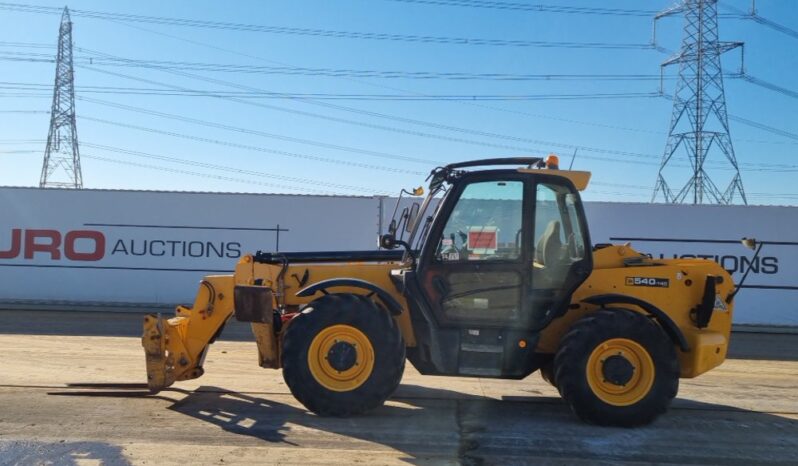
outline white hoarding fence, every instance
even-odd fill
[[[46,190],[31,188],[0,188],[0,304],[40,304],[67,303],[84,305],[167,306],[190,301],[203,274],[231,272],[240,255],[256,251],[375,250],[377,233],[388,225],[396,200],[387,198],[85,190]],[[631,242],[634,248],[655,257],[702,257],[717,261],[739,280],[748,265],[752,265],[751,273],[737,299],[735,322],[776,325],[798,325],[798,237],[798,207],[693,206],[609,203],[586,204],[593,244]],[[758,260],[752,261],[753,252],[739,244],[741,237],[754,237],[766,243]]]
[[[240,255],[259,250],[276,251],[344,250],[369,248],[374,244],[378,229],[379,198],[157,192],[0,188],[0,300],[7,302],[62,302],[170,305],[191,300],[197,283],[206,273],[230,273]]]

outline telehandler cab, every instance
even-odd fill
[[[631,426],[647,424],[665,411],[677,392],[680,377],[692,378],[724,362],[731,329],[734,285],[729,274],[715,262],[697,259],[653,259],[625,245],[591,244],[579,191],[587,188],[589,172],[558,170],[555,156],[544,160],[537,158],[489,159],[452,164],[432,170],[427,198],[395,214],[388,233],[379,237],[380,250],[364,252],[259,253],[240,258],[233,275],[205,276],[192,307],[178,306],[175,317],[145,316],[143,338],[149,387],[154,393],[179,381],[201,377],[208,348],[231,317],[251,323],[261,367],[281,369],[292,394],[308,409],[321,415],[350,416],[381,406],[399,385],[407,358],[421,374],[522,379],[538,369],[583,421],[605,425]]]

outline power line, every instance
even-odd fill
[[[785,26],[767,18],[758,15],[755,10],[746,12],[730,5],[722,4],[721,6],[727,10],[737,13],[739,18],[752,20],[759,24],[794,38],[798,38],[798,30]]]
[[[0,41],[0,47],[28,48],[42,48],[53,49],[57,47],[53,44],[43,43],[19,42],[8,41]]]
[[[360,186],[356,186],[304,178],[276,175],[272,173],[248,169],[244,169],[223,165],[207,163],[194,160],[189,160],[168,156],[126,149],[105,145],[82,142],[83,146],[106,151],[180,164],[196,167],[259,177],[270,178],[276,180],[302,184],[308,186],[324,186],[332,188],[364,192],[375,194],[377,190]],[[304,186],[298,189],[305,189]],[[383,192],[378,194],[387,194]]]
[[[122,22],[117,22],[119,25],[186,43],[219,51],[229,54],[285,66],[293,66],[287,63],[266,59],[257,55],[249,54],[200,41],[189,39],[160,31]],[[456,102],[462,105],[468,105],[503,112],[539,118],[598,127],[602,127],[639,132],[655,132],[599,123],[582,121],[531,113],[523,111],[492,106],[475,102]],[[233,87],[248,89],[254,89],[225,81],[217,80],[187,73],[171,70],[165,72],[207,82],[213,82]],[[414,94],[418,94],[408,90],[386,85],[363,81],[347,77],[339,78],[370,86]],[[522,150],[545,154],[549,152],[545,150],[481,144],[471,141],[455,141],[469,144],[484,145],[488,147],[493,147]],[[290,111],[285,109],[247,101],[240,101],[239,103],[264,107],[280,111]],[[761,124],[758,128],[776,134],[787,133],[775,128],[767,129],[767,125]],[[95,51],[86,50],[87,52],[106,57],[121,58]],[[304,103],[323,106],[332,105],[326,102],[313,103],[305,100]],[[334,119],[330,121],[336,121],[352,124],[364,125],[360,122],[348,121],[340,121],[340,119]],[[339,106],[338,110],[351,111],[358,111],[358,109]],[[381,129],[391,131],[393,128],[381,127],[375,129]],[[300,112],[308,116],[314,115],[306,112]],[[129,79],[136,79],[126,75],[116,75],[125,76]],[[427,135],[418,134],[423,137],[431,137]],[[317,114],[316,117],[328,118]],[[734,119],[733,114],[728,117]],[[663,97],[670,98],[664,94]]]
[[[87,10],[71,10],[75,16],[95,19],[211,29],[318,37],[356,39],[454,45],[559,48],[580,49],[613,49],[646,50],[654,49],[651,44],[629,43],[542,41],[463,37],[453,37],[397,34],[306,28],[275,26],[163,17],[149,16]],[[0,2],[0,10],[42,14],[54,14],[57,8],[23,4]]]
[[[354,167],[398,173],[404,173],[419,176],[427,174],[423,172],[406,170],[393,167],[381,166],[356,162],[346,161],[313,155],[296,153],[254,146],[190,135],[134,125],[120,122],[80,115],[78,119],[141,131],[200,142],[258,152],[308,160]]]
[[[355,121],[295,110],[265,105],[259,103],[242,100],[238,103],[269,108],[275,110],[360,126],[422,137],[474,145],[526,152],[536,154],[545,154],[550,153],[552,149],[522,147],[511,145],[490,143],[468,139],[456,138],[429,133],[407,130]],[[748,126],[793,140],[798,142],[798,134],[731,114],[728,115],[729,119]],[[658,159],[655,155],[595,148],[593,147],[544,141],[538,141],[538,143],[547,144],[553,147],[576,148],[583,150],[622,155],[635,155]],[[569,119],[553,118],[565,122],[637,132],[658,133],[657,131],[623,127],[592,122],[587,122]],[[17,98],[51,98],[49,93],[0,93],[0,98],[4,97]],[[736,141],[749,142],[760,144],[796,144],[793,142],[764,141],[744,139],[735,139]],[[485,137],[493,137],[501,139],[536,141],[525,138],[517,138],[512,136],[496,134],[492,136],[487,136],[488,132]],[[49,112],[41,111],[15,111],[6,111],[5,113],[36,113],[49,114]],[[536,116],[525,112],[494,108],[512,113]],[[462,128],[462,133],[481,133],[480,131]],[[435,123],[425,122],[433,125]],[[403,117],[394,117],[400,119]]]
[[[193,124],[246,134],[292,142],[365,155],[408,162],[421,163],[426,165],[443,164],[444,162],[405,156],[344,146],[307,139],[292,137],[218,123],[172,114],[97,99],[78,97],[79,100],[104,106],[185,122]]]
[[[728,119],[774,134],[787,138],[795,140],[798,140],[798,133],[794,133],[762,123],[738,116],[732,114],[728,114]],[[661,97],[673,101],[673,97],[666,94],[662,94]]]
[[[568,6],[524,3],[500,1],[468,0],[387,0],[397,2],[415,4],[489,9],[545,13],[590,15],[636,17],[650,17],[656,15],[659,11],[653,10],[627,9],[615,8]],[[738,18],[742,15],[734,14],[732,15],[720,15],[724,17]]]
[[[52,93],[46,93],[24,92],[0,92],[0,97],[13,98],[45,98],[52,99]]]
[[[243,104],[256,106],[279,111],[332,121],[422,137],[444,140],[461,143],[521,151],[528,153],[543,154],[549,153],[552,147],[557,147],[621,155],[627,155],[659,159],[656,155],[595,148],[587,146],[559,143],[499,134],[481,131],[470,128],[463,128],[373,112],[339,105],[326,102],[315,102],[307,100],[300,100],[300,102],[368,116],[387,119],[404,123],[469,134],[518,142],[544,144],[551,147],[545,149],[524,147],[502,144],[496,144],[423,132],[402,129],[328,116],[316,113],[284,108],[271,105],[228,97],[224,99]],[[259,89],[222,80],[200,76],[194,74],[170,70],[165,72],[180,76],[242,89],[255,90]],[[129,75],[86,67],[81,67],[97,72],[176,89],[184,89],[178,86],[148,79],[134,77]],[[113,56],[104,53],[91,50],[83,49],[84,51],[102,56]]]
[[[550,147],[545,149],[525,147],[514,145],[493,143],[414,130],[411,130],[325,115],[317,113],[293,109],[262,103],[228,97],[218,97],[237,103],[269,109],[286,113],[352,125],[392,132],[401,134],[480,146],[517,151],[536,154],[547,154],[551,151]],[[556,147],[562,146],[574,149],[574,145],[566,145],[478,131],[474,129],[460,128],[372,112],[325,102],[317,102],[310,100],[296,100],[299,102],[347,112],[429,127],[437,127],[466,134],[474,134],[496,138],[520,142],[526,142],[541,143]],[[242,89],[257,89],[225,81],[177,71],[167,71],[168,73]],[[93,71],[171,88],[182,89],[181,87],[165,83],[104,70],[82,67]],[[584,150],[596,149],[584,147]],[[606,149],[597,149],[602,152]]]
[[[770,90],[792,98],[798,98],[798,92],[783,87],[763,80],[747,74],[741,76],[745,81],[753,84]]]
[[[294,66],[287,63],[267,59],[257,55],[253,55],[207,43],[135,25],[121,22],[117,24],[130,28],[197,46],[219,51],[229,54],[253,59],[283,66]],[[534,114],[522,111],[490,106],[483,103],[469,102],[457,102],[463,105],[473,106],[508,113],[512,113],[537,118],[554,120],[600,127],[605,127],[619,129],[624,129],[615,126],[591,122],[583,122],[575,120],[556,117],[548,115]],[[407,90],[382,84],[378,84],[368,81],[363,81],[349,77],[340,77],[338,78],[369,86],[387,89],[414,94],[418,94]],[[185,76],[195,79],[208,79],[189,74],[181,74]],[[648,132],[644,130],[630,129],[626,128],[628,130],[638,132]],[[108,57],[108,53],[102,55]],[[227,83],[229,86],[233,83]],[[548,153],[544,151],[541,153]]]
[[[116,103],[86,98],[79,98],[79,100],[125,110],[167,118],[199,125],[266,137],[271,137],[292,142],[304,143],[329,148],[334,148],[339,150],[354,151],[360,152],[360,150],[311,141],[270,134],[258,131],[210,122],[182,116],[144,109]],[[379,156],[390,156],[387,158],[396,158],[400,160],[408,160],[421,163],[428,165],[437,165],[445,163],[445,162],[428,159],[416,159],[400,156],[396,156],[391,154],[375,153]],[[604,157],[582,156],[588,159],[609,162],[625,163],[626,161]],[[645,164],[654,166],[657,163],[651,162]],[[370,151],[362,151],[369,154],[376,154]]]
[[[575,74],[550,73],[546,74],[494,73],[477,73],[434,71],[418,71],[324,68],[285,66],[269,66],[246,64],[226,64],[160,60],[148,60],[121,58],[77,56],[75,62],[95,66],[140,67],[158,69],[236,73],[268,74],[309,76],[318,77],[398,79],[422,80],[491,81],[661,81],[665,79],[676,79],[658,74],[601,74],[597,73]],[[55,60],[46,54],[0,52],[0,60],[51,63]],[[739,73],[728,73],[723,77],[736,78],[745,77]]]
[[[382,70],[364,69],[323,68],[287,66],[270,66],[246,64],[226,64],[160,60],[152,60],[75,57],[78,62],[95,66],[144,67],[148,68],[219,72],[287,75],[295,76],[373,78],[388,79],[436,80],[453,80],[464,81],[468,80],[491,81],[659,81],[663,78],[657,74],[566,74],[470,73],[462,72]],[[44,54],[31,54],[21,53],[6,57],[0,51],[0,59],[15,61],[52,62],[52,58]]]
[[[637,92],[572,94],[548,94],[504,95],[495,94],[471,95],[443,94],[419,96],[381,94],[348,94],[326,93],[300,93],[257,91],[226,91],[193,89],[177,90],[169,90],[149,88],[115,87],[109,86],[75,86],[76,91],[83,93],[126,95],[178,96],[197,97],[231,97],[253,99],[282,99],[295,100],[300,99],[323,100],[405,101],[518,101],[541,100],[581,100],[604,99],[655,98],[661,96],[656,92]],[[38,83],[0,82],[0,89],[6,90],[31,91],[52,89],[51,85]]]
[[[56,57],[51,53],[36,53],[32,52],[10,51],[5,51],[0,51],[0,52],[5,58],[40,59],[46,59],[50,61],[50,62],[54,62]]]
[[[239,73],[295,75],[321,77],[429,80],[530,81],[659,81],[672,78],[654,74],[601,74],[597,73],[577,74],[550,73],[546,74],[494,73],[477,73],[438,71],[415,71],[302,67],[294,66],[269,66],[246,64],[228,64],[159,60],[130,59],[119,57],[97,57],[78,56],[74,57],[75,63],[96,66],[139,67],[158,69]],[[0,60],[45,63],[55,62],[51,55],[25,52],[0,52]],[[742,77],[738,73],[730,74],[726,77]]]
[[[199,45],[210,47],[228,52],[229,53],[237,53],[229,50],[224,49],[200,42],[182,38],[160,32],[153,31],[142,28],[138,28],[138,29],[157,34]],[[41,9],[47,7],[39,7],[32,5],[16,4],[0,3],[0,9],[14,7],[28,7]],[[40,95],[34,94],[25,94],[21,93],[11,94],[7,93],[2,97],[37,97]],[[28,45],[53,47],[46,44],[26,44]],[[238,53],[239,55],[248,56],[260,59],[260,57]],[[651,12],[643,11],[639,13],[647,15]],[[54,10],[47,13],[55,13],[57,9],[53,9]],[[777,132],[773,134],[782,134]],[[529,114],[529,116],[537,116],[533,115]],[[494,108],[492,107],[484,107],[487,108]]]
[[[17,140],[0,140],[0,144],[34,144],[45,143],[46,141],[47,140],[33,139],[21,139]]]
[[[729,119],[752,127],[788,138],[798,140],[798,134],[790,132],[748,119],[741,117],[729,114]]]
[[[29,110],[0,110],[0,113],[17,114],[48,114],[49,116],[50,112],[49,111]]]
[[[293,191],[312,192],[323,194],[335,194],[330,192],[307,187],[298,188],[291,186],[254,180],[245,179],[220,175],[196,172],[192,171],[172,168],[159,165],[144,164],[136,162],[121,160],[98,156],[83,154],[84,159],[85,158],[106,162],[156,170],[160,172],[174,173],[226,181],[279,188]]]
[[[658,12],[653,10],[625,9],[586,7],[566,6],[497,1],[463,0],[387,0],[403,3],[419,4],[441,6],[450,6],[519,11],[547,13],[602,15],[648,17],[652,16]]]

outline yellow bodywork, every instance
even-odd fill
[[[587,187],[591,176],[591,172],[583,171],[568,170],[548,169],[543,172],[539,169],[521,168],[517,171],[521,173],[542,174],[566,178],[572,182],[577,190],[584,191]]]
[[[590,277],[573,293],[572,304],[580,307],[571,310],[562,317],[553,321],[541,334],[538,351],[546,353],[556,353],[560,340],[576,320],[598,308],[592,305],[587,305],[581,302],[592,296],[607,294],[623,294],[641,299],[663,310],[683,333],[691,350],[687,352],[677,350],[681,368],[681,376],[687,378],[694,377],[711,369],[722,363],[727,353],[732,319],[732,303],[724,304],[726,310],[716,309],[708,327],[703,329],[697,328],[689,313],[701,300],[704,290],[703,286],[707,275],[719,275],[724,279],[717,287],[717,294],[724,300],[733,290],[733,283],[729,274],[716,263],[709,260],[647,259],[647,262],[661,265],[626,266],[623,260],[641,255],[629,246],[611,246],[594,251],[594,267]],[[667,278],[670,282],[670,287],[645,287],[628,285],[626,280],[631,277]],[[642,309],[625,304],[620,306],[644,313]]]
[[[255,263],[251,255],[247,255],[238,262],[234,275],[217,275],[205,277],[191,307],[177,306],[176,316],[168,319],[154,316],[145,317],[142,341],[146,354],[148,382],[151,390],[156,391],[169,386],[176,381],[192,379],[202,375],[201,360],[211,339],[233,314],[233,294],[235,285],[253,285],[258,279],[262,285],[275,290],[275,301],[280,300],[290,309],[298,310],[300,306],[308,304],[319,296],[300,297],[294,296],[300,289],[297,277],[302,277],[307,272],[308,280],[303,287],[328,279],[344,277],[366,280],[390,292],[406,310],[407,306],[405,298],[396,290],[390,279],[390,271],[400,266],[394,262],[379,263],[361,262],[322,264],[290,264],[284,273],[285,285],[280,287],[278,281],[282,265]],[[279,343],[275,338],[270,323],[252,323],[252,327],[258,348],[259,362],[262,367],[280,368]],[[396,319],[407,345],[412,347],[416,344],[408,312],[402,312]],[[334,292],[363,294],[362,288],[334,287]]]
[[[549,324],[543,331],[535,351],[550,354],[556,353],[562,338],[575,321],[598,308],[583,302],[588,297],[605,294],[622,294],[641,299],[663,310],[684,334],[690,349],[686,351],[677,350],[682,377],[694,377],[722,363],[726,356],[731,328],[732,304],[725,304],[725,298],[734,290],[731,278],[717,263],[704,260],[654,260],[646,258],[628,246],[609,246],[594,251],[592,275],[573,293],[569,311]],[[143,343],[147,358],[147,369],[150,388],[157,391],[177,381],[202,376],[202,360],[212,339],[233,313],[233,292],[236,285],[262,285],[274,290],[275,307],[279,302],[289,311],[296,311],[319,296],[296,297],[296,291],[326,279],[346,277],[368,281],[387,291],[401,304],[403,311],[395,317],[407,346],[416,346],[416,341],[406,300],[391,280],[391,271],[402,266],[399,262],[291,263],[282,274],[284,285],[279,284],[282,265],[256,263],[251,256],[245,256],[238,262],[234,274],[209,276],[204,279],[192,307],[178,306],[175,317],[167,319],[153,316],[145,317]],[[280,333],[276,335],[270,323],[252,323],[258,347],[259,360],[262,367],[280,368]],[[701,301],[707,275],[721,276],[722,280],[717,286],[718,297],[724,300],[715,311],[707,328],[699,329],[692,320],[690,313]],[[631,277],[649,277],[669,280],[669,287],[635,286],[627,280]],[[334,287],[331,292],[365,294],[364,290],[358,288]],[[625,304],[618,306],[644,313],[643,309]],[[623,262],[631,258],[638,258],[634,265]]]

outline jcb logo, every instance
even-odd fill
[[[32,229],[28,230],[12,229],[10,245],[5,249],[0,250],[0,259],[14,259],[22,256],[26,259],[48,255],[50,260],[61,260],[62,254],[67,260],[78,261],[99,261],[105,256],[106,239],[102,232],[90,230],[78,230],[70,231],[63,235],[58,230],[42,229]],[[0,249],[5,243],[0,236]]]
[[[626,277],[626,285],[629,286],[661,287],[665,288],[669,287],[669,280],[664,278],[644,277]]]

